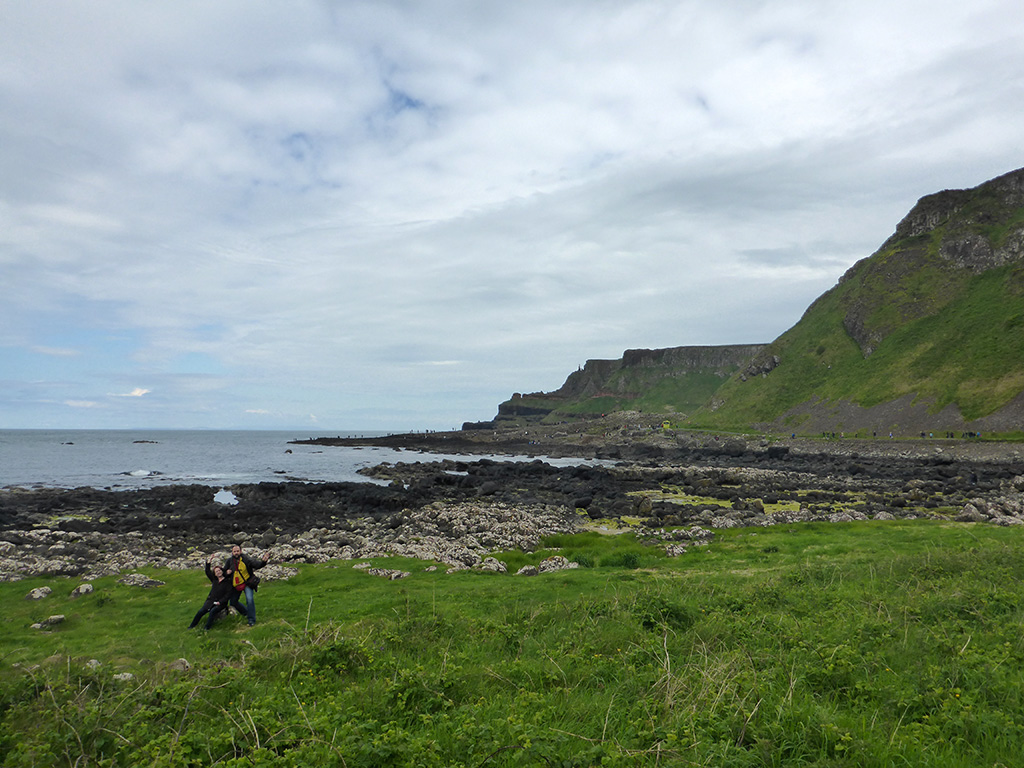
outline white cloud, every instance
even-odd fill
[[[781,333],[851,264],[877,247],[919,196],[944,188],[971,186],[1021,164],[1017,131],[1024,81],[1024,42],[1012,0],[845,3],[815,0],[728,4],[642,0],[620,3],[300,2],[283,9],[239,3],[104,1],[75,6],[11,5],[0,28],[0,279],[9,289],[0,308],[3,341],[70,366],[46,375],[67,383],[68,398],[90,402],[144,378],[155,392],[137,388],[103,410],[95,423],[229,427],[240,410],[284,426],[305,423],[312,411],[327,428],[443,427],[488,417],[511,391],[555,388],[588,357],[617,357],[625,348],[763,341]],[[36,412],[14,400],[0,410],[4,423],[30,426]]]
[[[80,355],[82,351],[68,348],[60,348],[41,346],[33,346],[30,350],[36,353],[49,356],[60,357],[75,357]]]
[[[151,390],[143,388],[136,387],[129,392],[116,394],[111,394],[112,397],[142,397],[151,392]]]

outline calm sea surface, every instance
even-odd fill
[[[270,431],[104,430],[0,430],[0,486],[51,487],[142,488],[157,485],[193,483],[214,486],[294,479],[308,481],[368,481],[355,470],[387,461],[437,460],[440,456],[387,449],[290,445],[288,441],[334,434]],[[345,433],[341,436],[377,436],[384,433]]]
[[[358,469],[386,462],[396,463],[429,462],[449,458],[482,458],[377,448],[338,447],[289,444],[291,440],[339,436],[381,436],[384,432],[355,432],[335,434],[288,431],[97,430],[0,430],[0,487],[83,487],[129,489],[175,484],[202,484],[216,487],[257,482],[294,480],[314,482],[337,481],[375,482],[356,473]],[[545,459],[555,465],[602,462],[570,459]],[[502,460],[534,460],[530,457],[500,456]]]

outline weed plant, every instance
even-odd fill
[[[426,569],[427,562],[378,559],[373,564],[412,571],[400,582],[374,578],[344,562],[305,566],[289,581],[265,582],[258,595],[259,623],[252,630],[232,616],[205,633],[183,629],[205,594],[203,573],[152,571],[166,586],[146,591],[99,579],[94,594],[68,601],[73,581],[38,578],[0,585],[0,761],[5,766],[345,766],[462,766],[476,768],[504,766],[858,766],[1014,766],[1024,750],[1024,641],[1021,637],[1024,547],[1017,529],[921,521],[801,525],[722,531],[711,544],[673,559],[629,536],[555,536],[533,554],[515,553],[516,562],[535,564],[556,551],[584,567],[533,577]],[[28,625],[55,612],[67,619],[48,633]],[[55,592],[44,601],[25,601],[29,589],[46,584]],[[170,665],[178,657],[190,660],[183,672]]]

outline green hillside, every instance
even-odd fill
[[[755,354],[763,350],[763,345],[727,345],[682,347],[653,350],[639,349],[626,351],[620,360],[592,360],[569,376],[563,386],[554,392],[516,395],[500,405],[496,421],[506,423],[555,422],[599,415],[615,411],[632,410],[681,417],[694,412]]]
[[[591,415],[621,410],[635,410],[664,413],[689,413],[694,411],[709,399],[721,386],[727,377],[712,371],[695,371],[671,375],[660,369],[623,369],[610,376],[606,384],[607,393],[569,401],[552,411],[552,419],[567,415]]]
[[[813,400],[825,401],[848,400],[867,408],[908,395],[929,402],[929,411],[936,414],[949,404],[956,404],[967,421],[980,418],[1000,409],[1024,389],[1024,266],[1009,265],[957,282],[939,274],[934,277],[949,284],[949,300],[940,312],[905,322],[888,335],[867,358],[843,325],[843,302],[850,293],[843,285],[816,301],[798,324],[781,336],[770,348],[783,362],[767,376],[746,380],[732,378],[714,395],[722,404],[717,410],[705,409],[692,420],[706,426],[744,425],[774,421],[794,406]],[[895,311],[887,305],[877,313],[882,317]]]
[[[940,193],[923,199],[876,254],[856,264],[835,287],[813,303],[800,321],[770,345],[761,357],[778,357],[778,364],[762,376],[735,375],[692,420],[695,425],[716,427],[762,425],[800,429],[808,410],[818,410],[817,428],[830,407],[841,401],[866,409],[903,398],[924,406],[933,419],[929,429],[955,429],[998,412],[1024,390],[1024,197],[1020,192],[1024,173],[1019,171],[972,190]],[[856,429],[856,421],[832,425],[832,429]],[[786,413],[803,405],[801,416]]]

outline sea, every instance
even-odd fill
[[[0,430],[0,487],[134,489],[173,484],[202,484],[216,487],[263,482],[301,481],[310,482],[345,481],[373,482],[357,473],[358,469],[385,462],[438,461],[443,456],[388,448],[297,445],[290,441],[321,437],[377,437],[387,432],[351,432],[329,435],[291,431],[151,430]]]
[[[482,458],[375,447],[296,445],[291,441],[322,437],[379,437],[387,432],[348,432],[329,434],[296,431],[148,430],[0,430],[0,488],[70,488],[87,487],[115,490],[139,489],[162,485],[197,484],[219,487],[268,481],[335,482],[343,481],[376,482],[357,473],[359,469],[385,463],[433,462],[446,458]],[[535,457],[501,456],[501,460],[531,460]],[[577,459],[551,461],[557,464],[581,463]]]

